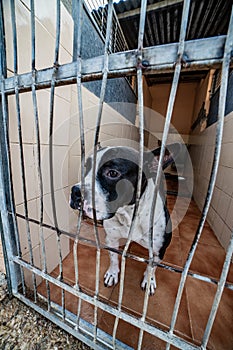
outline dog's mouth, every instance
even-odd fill
[[[93,225],[96,223],[97,226],[103,226],[103,221],[112,218],[114,215],[114,213],[102,213],[100,210],[96,209],[95,211],[95,215],[96,219],[94,221],[93,215],[94,215],[92,206],[85,200],[84,199],[83,206],[82,205],[81,201],[77,201],[72,198],[72,196],[71,195],[70,202],[70,207],[74,210],[82,211],[82,218],[85,222]]]
[[[71,199],[70,202],[70,207],[75,210],[81,210],[81,203],[78,203],[74,201]]]
[[[90,225],[94,225],[95,224],[95,220],[94,219],[89,217],[85,212],[83,209],[82,216],[82,220],[86,223]],[[82,207],[81,208],[81,203],[75,203],[75,202],[71,200],[70,202],[70,206],[72,209],[81,211]],[[103,225],[103,220],[96,220],[96,225],[102,227]]]

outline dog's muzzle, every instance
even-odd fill
[[[94,214],[93,207],[90,201],[92,199],[88,197],[88,193],[84,190],[84,198],[82,198],[80,185],[76,184],[71,188],[70,203],[70,207],[75,210],[82,210],[83,218],[88,217],[86,218],[92,219],[94,218]],[[106,209],[103,203],[102,206],[100,206],[94,209],[97,221],[100,221],[108,219],[114,216],[115,212],[111,213],[107,212],[107,207]]]
[[[76,185],[72,187],[71,191],[70,206],[72,209],[79,210],[81,209],[81,191],[79,186]]]

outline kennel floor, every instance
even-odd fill
[[[196,344],[200,344],[216,290],[217,286],[188,276],[186,283],[175,328],[175,334]],[[147,321],[157,326],[168,331],[181,274],[160,268],[157,268],[156,276],[157,282],[157,288],[155,294],[149,298]],[[225,256],[225,251],[220,245],[210,226],[206,223],[193,260],[189,270],[219,280]],[[166,252],[163,262],[176,267],[183,267],[200,218],[200,211],[192,200],[186,214],[181,223],[175,228],[170,246]],[[208,349],[221,350],[233,350],[233,291],[225,288],[208,344]],[[125,282],[122,307],[125,311],[138,317],[142,316],[144,293],[139,286],[146,264],[131,259],[127,259],[125,277]],[[96,248],[88,244],[80,243],[78,248],[79,282],[82,290],[94,296],[96,272]],[[102,280],[109,263],[107,250],[102,249],[101,254],[99,291],[99,299],[112,305],[117,306],[119,294],[119,284],[111,288],[106,288]],[[117,331],[117,338],[132,347],[136,349],[139,335],[138,328],[120,320]],[[75,275],[72,248],[70,254],[63,260],[64,281],[70,285],[74,285]],[[112,334],[114,323],[114,317],[106,312],[98,310],[98,327],[108,333]],[[148,350],[153,349],[159,350],[165,349],[165,343],[147,333],[144,333],[142,349]],[[81,308],[81,317],[90,323],[94,322],[94,307],[82,301]],[[78,302],[77,298],[65,292],[65,308],[76,315]],[[61,290],[51,283],[51,300],[61,305]],[[130,252],[139,256],[147,257],[147,251],[133,242],[130,247]],[[83,223],[81,234],[87,237],[93,237],[93,227]],[[171,211],[174,206],[176,197],[168,195],[168,207]],[[45,282],[38,287],[38,292],[46,296]],[[233,267],[232,265],[226,281],[233,283]],[[99,228],[100,237],[105,238],[103,229]],[[51,274],[58,277],[58,267]],[[183,205],[188,198],[184,198],[180,205]]]

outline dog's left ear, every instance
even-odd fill
[[[144,152],[144,171],[147,177],[153,177],[153,175],[157,173],[158,165],[160,156],[161,148],[162,147],[159,147],[152,151],[150,151]],[[170,164],[174,162],[178,156],[181,150],[181,144],[177,143],[175,143],[166,146],[165,154],[163,160],[162,166],[163,170],[167,168]]]

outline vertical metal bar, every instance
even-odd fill
[[[108,6],[107,27],[105,42],[104,55],[104,60],[103,75],[99,102],[97,119],[96,124],[95,137],[94,144],[93,161],[92,184],[92,202],[94,223],[94,227],[96,243],[97,250],[96,253],[96,270],[95,293],[95,299],[97,299],[99,294],[100,265],[100,243],[98,231],[97,224],[95,201],[95,190],[96,170],[96,166],[97,152],[99,137],[101,123],[104,100],[106,89],[108,73],[108,67],[110,48],[110,41],[112,25],[113,4],[113,0],[109,0]],[[97,334],[97,307],[95,304],[94,313],[94,341],[96,344]]]
[[[142,79],[142,69],[138,69],[137,74],[137,78],[138,92],[141,91],[141,96],[140,98],[138,94],[139,112],[139,122],[143,116],[143,95],[142,90],[143,92]],[[145,317],[147,310],[147,306],[149,294],[149,288],[150,284],[148,281],[144,299],[144,304],[142,317],[145,321]],[[140,330],[138,342],[138,350],[140,350],[141,349],[144,331],[141,328]],[[151,260],[150,258],[150,255],[149,253],[149,258],[151,261],[151,266],[153,262],[153,255]],[[142,109],[141,113],[140,110],[140,109]],[[152,273],[148,274],[151,275],[151,274]]]
[[[227,251],[226,256],[221,275],[218,285],[214,300],[213,301],[211,311],[209,317],[204,334],[202,341],[201,349],[206,349],[206,348],[212,328],[217,312],[222,295],[230,266],[233,252],[233,233],[232,231],[231,237]]]
[[[152,274],[153,254],[153,237],[154,236],[150,235],[149,254],[149,264],[150,268],[148,276],[148,280],[144,298],[144,302],[142,316],[142,320],[145,321],[145,318],[147,311],[149,294],[150,282]],[[139,116],[142,115],[139,120],[143,119],[143,96],[141,97],[142,94],[139,94],[140,90],[144,91],[143,90],[142,79],[142,69],[138,69],[137,73],[138,94],[139,112]],[[142,346],[144,331],[140,328],[138,343],[137,349],[140,350]],[[143,44],[144,31],[144,27],[143,26],[143,31],[141,30],[140,29],[138,43],[139,48],[142,48]],[[145,25],[145,17],[144,20],[144,24],[142,25]]]
[[[227,91],[229,72],[229,67],[231,59],[231,52],[233,48],[233,6],[229,25],[229,27],[225,45],[224,55],[222,67],[222,75],[221,82],[219,99],[218,120],[218,127],[216,133],[215,159],[216,163],[219,163],[223,131],[225,110]],[[232,233],[222,271],[215,297],[213,302],[212,307],[206,327],[202,342],[202,348],[205,349],[206,348],[211,331],[216,315],[223,291],[227,276],[230,264],[233,251],[233,231]],[[218,164],[216,164],[215,176],[214,180],[216,180],[216,176],[218,168]],[[221,142],[220,143],[220,149],[216,150],[217,145],[217,141]],[[220,140],[218,140],[217,140],[219,132],[219,137],[221,136]]]
[[[0,237],[4,236],[2,241],[5,265],[6,269],[7,277],[7,283],[9,290],[9,294],[12,295],[14,290],[16,292],[18,288],[18,284],[16,280],[16,272],[15,265],[12,261],[12,257],[14,253],[13,245],[11,239],[9,220],[7,207],[5,194],[3,189],[6,189],[4,178],[3,167],[4,161],[2,151],[2,147],[0,147],[0,209],[1,213],[0,220]],[[7,257],[4,255],[7,254]]]
[[[3,5],[1,0],[0,2],[0,68],[1,100],[2,112],[0,115],[2,127],[1,130],[1,141],[0,145],[1,157],[1,166],[3,171],[2,178],[3,180],[1,190],[5,189],[4,194],[4,198],[0,201],[3,203],[6,199],[6,207],[8,211],[5,219],[8,220],[7,228],[10,226],[9,230],[5,232],[4,219],[2,218],[3,229],[4,233],[6,247],[6,251],[8,255],[17,254],[20,258],[22,255],[20,245],[19,235],[15,212],[14,199],[13,201],[14,196],[12,180],[12,173],[8,129],[8,113],[7,98],[5,92],[5,84],[4,80],[7,74],[5,35],[4,24]],[[7,276],[9,289],[9,293],[17,292],[18,285],[21,281],[24,296],[26,292],[25,287],[25,281],[23,269],[20,265],[18,275],[18,270],[15,265],[11,263],[8,258],[11,274]]]
[[[63,281],[63,266],[62,259],[61,240],[60,233],[58,225],[55,198],[54,186],[53,163],[53,137],[54,115],[54,105],[55,89],[57,69],[59,64],[58,62],[59,56],[60,32],[60,23],[61,17],[60,0],[56,0],[56,31],[55,52],[54,59],[53,74],[51,82],[50,101],[50,115],[49,138],[49,153],[50,175],[50,181],[51,197],[52,209],[54,224],[57,233],[56,238],[57,236],[57,242],[59,257],[59,280]],[[62,289],[62,313],[63,321],[65,318],[65,296],[64,289]]]
[[[153,267],[153,258],[154,260],[153,251],[153,236],[154,216],[155,208],[159,189],[159,185],[161,180],[162,170],[162,161],[164,157],[165,151],[165,147],[167,140],[171,119],[173,109],[177,90],[181,68],[183,52],[184,52],[184,42],[187,28],[188,16],[190,4],[190,0],[184,1],[180,34],[178,50],[177,56],[178,56],[173,79],[172,86],[169,98],[163,133],[161,151],[155,182],[155,187],[150,216],[150,225],[149,248],[149,263],[148,278],[144,300],[143,311],[142,316],[142,320],[145,321],[148,306],[149,296],[150,283],[152,275]],[[139,335],[138,348],[139,350],[142,346],[143,334],[143,330],[141,330]]]
[[[1,35],[0,39],[1,51],[0,50],[1,58],[1,77],[3,78],[7,77],[7,70],[6,55],[6,51],[5,32],[4,23],[3,4],[3,0],[1,0],[0,3],[0,17],[1,15],[0,22],[0,35]]]
[[[167,140],[171,119],[172,114],[178,86],[182,63],[182,58],[184,51],[184,46],[188,20],[188,16],[190,5],[190,0],[185,0],[183,6],[182,19],[180,31],[179,45],[178,50],[177,57],[177,61],[176,65],[171,89],[169,99],[165,121],[165,125],[164,127],[162,140],[161,151],[159,161],[157,174],[155,182],[155,192],[153,200],[151,213],[150,218],[150,240],[151,244],[150,249],[150,257],[153,253],[153,232],[154,214],[159,186],[161,180],[162,168],[162,164],[165,152],[165,147]],[[150,277],[149,273],[148,280]]]
[[[169,334],[173,334],[174,329],[177,317],[183,291],[188,272],[200,238],[208,212],[210,205],[213,193],[216,180],[219,163],[221,148],[223,132],[225,110],[227,90],[227,86],[229,73],[229,66],[231,57],[231,53],[233,44],[233,7],[230,20],[227,37],[226,39],[224,52],[222,70],[222,83],[220,89],[219,103],[218,114],[218,118],[216,132],[216,137],[214,157],[211,172],[207,193],[200,221],[185,264],[184,269],[182,273],[180,282],[175,303],[170,327]],[[170,348],[170,344],[167,344],[167,350]]]
[[[33,82],[32,83],[32,97],[34,114],[34,118],[36,134],[36,145],[35,150],[36,148],[37,171],[39,187],[40,208],[39,213],[40,211],[39,227],[41,247],[42,252],[43,266],[43,271],[47,274],[47,263],[45,245],[43,226],[43,182],[41,166],[41,160],[40,137],[40,130],[38,114],[38,110],[36,92],[36,80],[35,57],[35,17],[34,0],[30,0],[31,14],[31,52],[32,58],[31,65]],[[47,296],[48,310],[49,312],[51,307],[50,292],[50,287],[48,282],[46,279],[46,288]]]
[[[126,258],[127,253],[135,227],[135,219],[137,215],[139,206],[139,201],[141,193],[142,174],[143,164],[144,138],[144,104],[143,97],[142,74],[142,53],[144,33],[146,16],[147,0],[142,0],[141,4],[140,15],[140,20],[138,38],[138,54],[137,71],[138,93],[139,117],[139,137],[140,135],[139,144],[139,153],[138,176],[136,196],[135,204],[132,219],[131,225],[129,230],[129,234],[123,251],[121,263],[120,284],[119,294],[118,301],[118,308],[119,312],[121,311],[123,298],[125,274]],[[113,334],[113,343],[114,349],[116,344],[116,335],[119,322],[119,317],[116,317],[114,325]]]
[[[35,13],[34,0],[30,0],[31,16],[31,57],[31,68],[32,72],[35,72]]]
[[[18,61],[17,54],[18,56],[17,47],[17,34],[16,30],[15,9],[15,1],[11,0],[10,5],[11,3],[11,17],[13,37],[14,59],[14,69],[15,87],[16,109],[17,118],[18,126],[19,148],[20,152],[20,163],[22,178],[23,189],[24,209],[26,224],[27,237],[29,252],[30,263],[34,266],[34,260],[32,246],[30,228],[28,217],[28,212],[27,193],[25,173],[25,162],[24,157],[23,140],[22,135],[21,116],[19,96],[18,83]],[[34,298],[35,302],[37,301],[37,297],[36,278],[34,272],[32,275]]]
[[[11,272],[9,257],[7,252],[6,243],[2,221],[2,217],[0,215],[0,241],[2,245],[2,250],[4,259],[4,263],[6,275],[7,277],[10,276]],[[4,195],[3,190],[4,186],[4,182],[3,177],[1,174],[1,169],[0,171],[0,200],[1,202],[5,200],[3,200]],[[10,296],[12,296],[12,287],[11,278],[7,278],[7,288],[9,292]],[[0,151],[0,166],[2,170],[3,168],[3,164],[1,150]],[[1,212],[2,211],[4,210],[2,205],[0,208]]]
[[[83,203],[85,183],[85,150],[84,127],[83,110],[82,99],[81,70],[82,66],[81,51],[81,45],[83,14],[83,1],[81,0],[77,2],[73,2],[74,33],[74,37],[73,50],[74,55],[73,59],[77,61],[77,97],[78,101],[79,121],[80,142],[81,152],[81,208],[79,212],[75,241],[74,240],[73,252],[75,272],[75,288],[79,289],[79,278],[78,261],[78,257],[77,253],[82,219],[83,211]],[[79,297],[77,312],[76,327],[77,328],[79,327],[79,323],[81,310],[81,305],[82,301]]]

